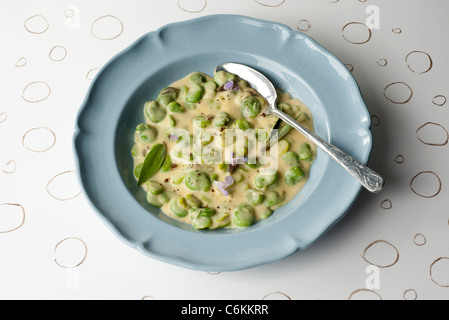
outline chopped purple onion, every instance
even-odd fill
[[[228,196],[229,194],[227,189],[230,186],[234,183],[234,179],[232,176],[229,176],[225,177],[225,182],[219,182],[215,181],[215,184],[217,188],[223,195]]]
[[[226,90],[230,90],[234,87],[234,83],[233,81],[229,81],[224,84],[224,89]]]
[[[180,138],[176,135],[169,135],[169,140],[172,141],[178,141],[179,139]]]
[[[227,186],[231,186],[234,182],[234,178],[231,176],[226,176],[225,178],[225,182],[229,185]]]

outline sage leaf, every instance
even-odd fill
[[[138,181],[138,187],[142,184],[147,181],[157,173],[161,167],[165,159],[166,155],[166,144],[155,144],[150,151],[146,156],[142,167]]]

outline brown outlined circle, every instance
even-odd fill
[[[217,272],[207,271],[208,274],[213,275],[217,275],[221,273],[222,272]]]
[[[432,101],[434,105],[438,106],[440,107],[445,105],[447,101],[447,98],[443,95],[438,95],[434,97]]]
[[[112,15],[106,15],[98,18],[92,23],[91,28],[91,34],[96,38],[102,40],[112,40],[117,38],[122,34],[124,30],[124,26],[122,21],[117,17]],[[119,23],[120,25],[120,31],[116,34],[108,36],[103,36],[105,37],[95,34],[94,30],[96,25],[105,21],[106,20],[108,20],[111,19]]]
[[[153,296],[151,295],[147,295],[141,298],[143,299],[140,300],[155,300],[157,299]]]
[[[71,18],[75,15],[75,11],[72,9],[69,8],[65,10],[65,17],[70,18]]]
[[[56,254],[59,246],[63,243],[67,241],[74,240],[79,241],[84,247],[85,252],[82,258],[79,262],[72,266],[66,266],[60,263],[59,263],[57,258],[54,259],[55,263],[62,268],[71,269],[71,268],[75,268],[81,265],[85,260],[87,256],[88,251],[86,243],[81,239],[76,237],[69,237],[62,240],[57,243],[54,249],[55,254]]]
[[[14,203],[1,203],[0,206],[12,206],[19,207],[21,210],[22,214],[22,218],[20,224],[16,227],[9,230],[4,231],[0,230],[0,234],[3,234],[11,232],[16,230],[22,227],[25,223],[26,215],[25,210],[22,205]]]
[[[394,159],[395,162],[399,164],[400,164],[404,163],[405,159],[403,155],[402,154],[398,154]]]
[[[383,300],[381,296],[376,292],[372,290],[364,288],[359,289],[355,290],[349,295],[348,300],[350,300],[357,294],[361,292],[366,292],[374,294],[377,297],[381,300]]]
[[[410,187],[412,191],[412,192],[421,197],[426,198],[432,198],[436,196],[441,192],[442,186],[442,182],[438,175],[435,172],[431,171],[422,171],[424,172],[420,172],[413,177],[410,182]],[[413,188],[413,184],[415,181],[415,179],[424,174],[428,174],[432,175],[436,178],[439,185],[438,189],[434,194],[430,195],[424,195],[419,193]]]
[[[297,24],[297,28],[299,31],[306,32],[310,30],[311,26],[311,22],[305,19],[301,19]]]
[[[26,65],[27,61],[26,57],[22,57],[18,59],[15,65],[17,67],[24,67]]]
[[[279,300],[293,300],[287,294],[277,291],[279,292],[273,292],[268,294],[263,297],[262,296],[262,300],[269,300],[270,296],[280,296],[283,298],[281,299],[276,299]]]
[[[7,113],[3,111],[4,112],[0,112],[0,123],[2,123],[6,121],[7,119]]]
[[[350,43],[360,45],[360,44],[364,44],[370,41],[372,37],[372,32],[370,28],[366,26],[366,24],[359,22],[350,22],[343,26],[342,31],[342,35],[344,39]],[[361,26],[365,27],[368,32],[368,37],[366,40],[362,41],[352,41],[345,36],[345,31],[348,27],[357,26]]]
[[[4,166],[2,170],[5,174],[11,174],[15,172],[16,170],[16,162],[13,160],[9,160]]]
[[[402,33],[402,29],[398,27],[394,28],[392,28],[392,32],[396,34],[401,34]]]
[[[353,72],[354,70],[354,66],[351,64],[345,64],[345,65],[350,72]]]
[[[50,51],[48,57],[49,55],[49,59],[55,62],[59,62],[64,60],[67,56],[67,50],[62,46],[54,46]],[[59,51],[62,50],[62,57],[58,57],[58,55],[55,56],[55,50]]]
[[[59,173],[55,176],[47,183],[46,188],[48,194],[55,199],[61,201],[66,201],[71,200],[75,198],[81,194],[81,191],[78,192],[74,195],[66,198],[62,198],[58,197],[51,193],[50,189],[49,191],[49,187],[53,182],[54,180],[63,175],[68,174],[75,174],[75,172],[71,170],[70,170]]]
[[[92,68],[94,69],[90,69],[86,75],[85,79],[86,78],[88,80],[93,80],[100,69],[101,68]]]
[[[449,287],[449,283],[447,284],[442,284],[438,282],[438,281],[434,279],[433,271],[434,265],[444,260],[449,260],[449,258],[447,257],[441,257],[432,262],[432,263],[430,266],[429,271],[431,280],[437,285],[441,287],[447,288]]]
[[[281,0],[281,2],[277,4],[271,5],[273,4],[266,4],[259,2],[261,1],[255,0],[254,1],[260,5],[267,7],[278,7],[285,3],[286,0]]]
[[[417,290],[412,289],[408,289],[404,291],[403,295],[403,299],[406,300],[417,300],[418,296],[418,295],[416,291]],[[410,298],[406,297],[411,294],[412,295],[414,295]]]
[[[372,265],[376,266],[380,268],[388,268],[394,265],[398,262],[399,258],[399,252],[395,246],[388,242],[384,240],[376,240],[368,245],[364,250],[362,254],[362,258],[368,263]],[[382,265],[376,264],[366,258],[366,254],[369,250],[371,248],[375,245],[380,243],[385,244],[390,247],[393,248],[396,253],[396,257],[394,261],[390,264],[386,265]]]
[[[40,14],[36,14],[25,20],[24,25],[25,29],[29,32],[35,34],[41,34],[45,32],[49,29],[49,24],[47,19],[41,15]],[[36,30],[32,30],[29,25],[26,24],[32,20],[37,20],[35,19],[39,19],[44,23],[44,27],[41,31],[41,29]]]
[[[377,62],[378,65],[382,67],[383,67],[387,66],[388,62],[387,59],[383,58],[380,58]]]
[[[36,103],[41,102],[47,99],[51,94],[51,89],[49,85],[45,82],[41,81],[34,81],[25,86],[24,90],[23,88],[22,96],[23,100],[29,103]],[[31,99],[26,97],[27,93],[28,92],[26,91],[35,86],[45,86],[49,92],[45,94],[47,95],[43,95],[34,99]]]
[[[409,102],[412,99],[413,95],[413,91],[409,85],[403,82],[399,81],[391,83],[390,84],[386,86],[384,90],[384,94],[385,98],[389,100],[391,102],[397,104],[405,104]],[[409,96],[404,100],[402,101],[396,101],[392,99],[394,98],[389,97],[387,94],[388,89],[394,86],[402,86],[408,89],[410,92]]]
[[[427,53],[423,51],[410,51],[412,52],[408,53],[405,59],[407,66],[412,72],[420,74],[424,74],[428,72],[432,69],[433,65],[433,61],[430,55]],[[417,54],[426,56],[429,60],[429,67],[425,70],[421,72],[416,71],[410,64],[409,61],[410,56],[414,55],[418,55]]]
[[[388,210],[392,208],[392,203],[390,199],[386,199],[381,202],[380,207],[383,209]]]
[[[25,132],[22,138],[22,143],[23,147],[30,151],[40,153],[45,152],[51,149],[56,143],[56,136],[54,132],[50,129],[46,127],[38,127],[30,129],[29,130]],[[31,132],[38,130],[45,130],[49,131],[53,138],[53,142],[47,147],[43,149],[34,149],[28,146],[27,147],[26,138]]]
[[[414,244],[418,246],[423,246],[427,243],[427,239],[426,238],[423,234],[419,233],[415,235],[413,239]]]
[[[417,137],[419,141],[426,145],[433,146],[445,146],[449,141],[449,132],[441,125],[437,123],[431,122],[426,122],[426,123],[419,127],[416,131]],[[432,126],[441,128],[444,131],[445,137],[443,142],[437,143],[426,141],[425,141],[419,137],[419,132],[427,126]]]
[[[182,10],[189,13],[199,13],[203,11],[204,11],[207,6],[208,5],[207,0],[203,0],[204,2],[204,3],[203,7],[198,10],[190,10],[185,8],[181,5],[181,1],[183,0],[178,0],[178,7]]]

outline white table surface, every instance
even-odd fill
[[[70,0],[11,1],[1,0],[0,5],[0,36],[2,40],[0,61],[0,299],[332,299],[449,299],[449,191],[448,146],[449,112],[445,97],[449,97],[449,73],[447,36],[449,4],[448,0],[257,0],[145,0]],[[216,13],[240,14],[284,23],[294,29],[301,29],[339,57],[350,69],[359,84],[373,121],[372,131],[374,143],[370,166],[383,175],[387,182],[382,193],[373,194],[363,191],[347,215],[315,245],[278,262],[246,270],[223,273],[210,273],[185,269],[148,258],[117,239],[90,206],[77,181],[72,140],[77,113],[95,73],[112,57],[144,34],[168,23]],[[375,13],[379,13],[379,29],[367,29]]]

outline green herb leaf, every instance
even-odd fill
[[[138,186],[147,181],[157,173],[161,167],[165,159],[166,153],[166,144],[155,144],[150,151],[146,156],[142,167],[138,181]]]

